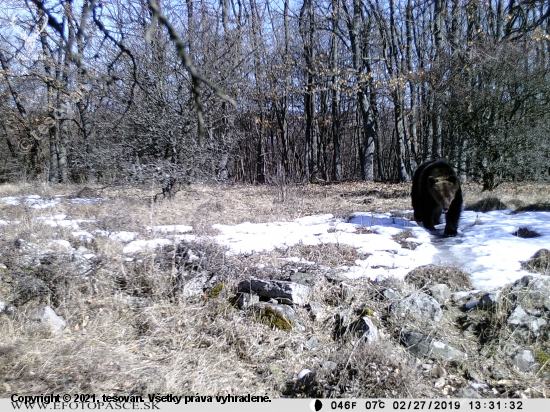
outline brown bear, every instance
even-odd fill
[[[412,187],[412,204],[414,211],[414,219],[429,230],[434,231],[434,225],[440,224],[441,211],[446,212],[446,226],[444,232],[445,237],[456,236],[463,200],[461,188],[459,180],[453,168],[444,160],[430,160],[419,166],[414,173]]]

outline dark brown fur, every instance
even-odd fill
[[[457,229],[463,201],[461,188],[459,180],[453,168],[444,160],[432,160],[424,163],[418,167],[413,176],[412,194],[412,202],[415,220],[420,223],[426,228],[430,230],[435,230],[434,226],[440,223],[440,216],[442,212],[446,212],[446,225],[444,233],[445,237],[457,235]]]

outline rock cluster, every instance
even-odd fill
[[[473,397],[492,395],[499,382],[507,382],[519,373],[550,377],[550,276],[530,274],[503,288],[491,291],[475,291],[462,271],[430,265],[413,270],[401,281],[386,279],[381,281],[351,280],[328,270],[310,270],[306,268],[276,277],[249,276],[235,283],[200,263],[207,257],[184,246],[179,247],[160,256],[154,261],[173,274],[173,287],[180,298],[197,302],[213,299],[227,299],[236,312],[272,328],[303,336],[302,349],[318,353],[325,350],[327,340],[344,345],[383,346],[416,359],[419,370],[435,380],[434,386],[444,394]],[[46,247],[18,239],[11,257],[0,266],[0,284],[13,284],[16,294],[0,296],[0,314],[8,317],[33,298],[40,303],[24,327],[60,333],[66,329],[67,321],[57,314],[60,306],[55,302],[57,280],[60,273],[71,279],[89,279],[99,267],[100,260],[86,248],[75,249],[62,242],[52,242]],[[296,376],[296,388],[315,388],[320,377],[338,373],[345,366],[328,356],[317,369],[312,365],[304,365],[304,372]],[[469,377],[469,384],[455,384],[449,369],[462,372]],[[140,258],[124,264],[126,268],[139,271]],[[128,303],[144,305],[142,297],[127,296]],[[327,324],[331,327],[331,336],[322,335],[317,330],[327,330]],[[383,373],[398,374],[393,369]]]
[[[294,276],[300,283],[287,280],[246,279],[239,283],[236,303],[240,309],[268,309],[280,315],[280,319],[272,318],[270,326],[286,330],[303,330],[306,320],[303,313],[308,313],[310,319],[326,321],[333,310],[332,305],[349,307],[339,309],[334,316],[335,331],[334,339],[340,340],[361,338],[367,345],[389,341],[398,342],[409,354],[417,358],[430,374],[453,365],[485,364],[485,372],[468,371],[474,382],[460,388],[452,388],[448,377],[440,376],[434,385],[445,393],[453,389],[455,396],[480,397],[480,392],[491,394],[488,382],[507,382],[517,373],[533,373],[550,377],[550,370],[545,363],[550,340],[550,276],[528,275],[501,289],[491,291],[459,290],[460,286],[470,289],[461,272],[458,278],[452,278],[453,269],[430,265],[415,270],[411,277],[413,282],[387,285],[382,282],[370,282],[376,298],[359,302],[359,310],[352,308],[361,294],[353,283],[337,277],[327,275],[324,280],[332,285],[323,296],[316,295],[315,283],[321,282],[324,275],[303,273],[299,278]],[[312,351],[322,346],[314,334],[305,341],[304,347]],[[428,281],[422,282],[420,278],[422,273],[428,275]],[[302,306],[308,312],[292,310]],[[442,280],[447,283],[436,283]]]

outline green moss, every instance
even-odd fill
[[[222,283],[218,284],[212,289],[208,295],[208,298],[214,298],[218,297],[224,286],[224,285],[225,284]]]
[[[550,372],[550,355],[547,353],[543,351],[539,350],[535,350],[535,358],[537,361],[541,366],[545,365],[545,370]]]
[[[277,328],[283,330],[290,330],[294,327],[294,322],[293,322],[273,309],[271,307],[267,306],[260,311],[256,316],[256,319],[261,322],[272,328]]]
[[[370,308],[369,307],[365,307],[362,311],[360,317],[368,316],[372,316],[374,315],[374,311]]]

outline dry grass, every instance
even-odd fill
[[[75,239],[67,228],[55,228],[39,223],[37,217],[64,213],[71,218],[96,220],[81,224],[82,229],[125,230],[140,232],[141,238],[154,237],[145,231],[147,225],[184,224],[193,226],[193,234],[215,235],[212,225],[218,223],[232,225],[244,222],[284,221],[313,214],[328,213],[347,218],[351,212],[384,212],[411,208],[408,184],[347,183],[339,185],[314,185],[281,187],[228,185],[224,186],[191,185],[172,201],[152,202],[153,190],[133,188],[123,189],[93,187],[104,202],[75,205],[65,201],[50,209],[35,209],[25,206],[13,207],[0,202],[0,219],[21,221],[19,225],[0,226],[1,262],[9,266],[0,273],[0,299],[7,301],[17,287],[8,275],[16,269],[13,244],[19,238],[45,246],[53,239],[70,239],[73,247],[84,245],[98,255],[94,276],[76,279],[58,266],[58,275],[48,279],[49,294],[34,296],[12,315],[0,314],[0,397],[10,394],[71,393],[107,393],[142,394],[158,392],[180,394],[267,394],[272,397],[299,396],[417,397],[438,395],[420,373],[413,358],[387,336],[376,347],[367,347],[349,332],[336,334],[338,313],[350,309],[353,318],[361,316],[367,303],[379,322],[385,307],[379,298],[381,290],[365,279],[342,283],[330,281],[330,269],[366,258],[351,247],[331,244],[315,247],[300,245],[268,253],[228,258],[221,249],[213,245],[191,246],[195,252],[205,257],[196,269],[215,274],[223,288],[218,296],[186,300],[179,295],[170,258],[174,253],[169,250],[144,253],[140,261],[126,262],[121,255],[121,243],[98,237],[91,245]],[[249,276],[287,278],[293,273],[316,274],[312,295],[324,311],[314,319],[304,308],[296,308],[305,330],[284,331],[270,328],[230,303],[239,281]],[[503,186],[491,193],[507,205],[527,206],[547,201],[538,185]],[[61,194],[68,198],[77,194],[83,186],[35,185],[0,186],[0,197],[36,194],[48,199]],[[37,332],[32,326],[32,314],[45,304],[50,304],[69,324],[61,334]],[[315,386],[306,388],[297,387],[295,376],[303,367],[319,371]],[[488,197],[477,186],[465,185],[466,204]],[[304,343],[315,335],[319,348],[309,350]],[[293,263],[281,258],[299,257],[316,264]],[[337,364],[335,371],[322,366],[329,360]],[[24,276],[39,276],[31,269]]]

